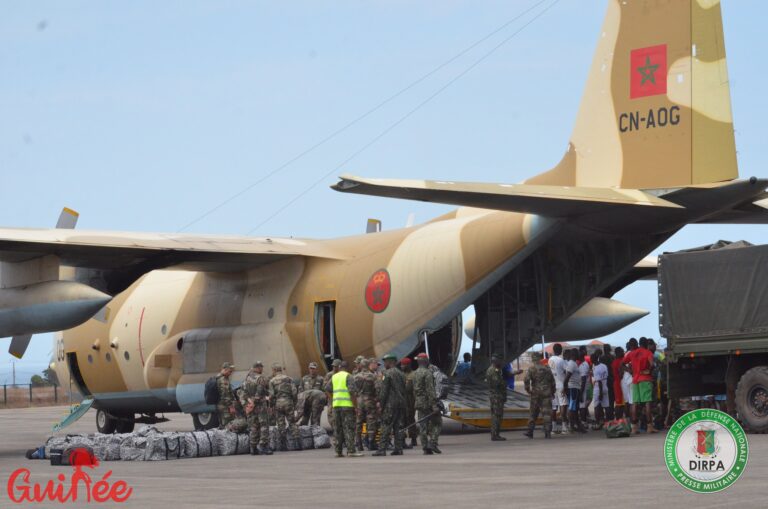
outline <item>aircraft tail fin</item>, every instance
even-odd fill
[[[568,149],[562,160],[554,169],[524,182],[530,184],[657,189],[731,180],[738,176],[721,12],[719,0],[680,0],[664,2],[610,0],[607,12]]]

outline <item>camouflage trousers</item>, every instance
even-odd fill
[[[373,444],[379,425],[379,412],[377,408],[375,399],[368,397],[358,398],[358,405],[356,417],[355,438],[358,444],[362,439],[362,430],[363,422],[366,422],[366,429],[368,438]]]
[[[232,421],[234,420],[235,416],[229,412],[229,406],[217,405],[217,411],[219,419],[219,427],[223,429]]]
[[[528,423],[529,430],[530,429],[534,428],[539,414],[541,414],[543,422],[544,429],[551,429],[552,413],[551,403],[552,399],[551,394],[546,394],[532,393],[530,400],[530,417]]]
[[[355,453],[356,451],[354,436],[355,434],[355,410],[350,407],[338,407],[333,409],[334,435],[334,443],[336,454],[342,454],[344,446],[346,446],[348,453]]]
[[[433,415],[429,418],[419,423],[419,439],[423,449],[433,444],[437,445],[442,426],[442,417],[439,412]],[[418,419],[420,420],[425,418],[434,412],[430,406],[426,408],[417,408],[416,410]]]
[[[287,431],[290,432],[292,437],[297,440],[299,439],[299,432],[295,417],[295,407],[293,402],[289,400],[278,400],[275,405],[275,412],[276,424],[279,438],[281,442],[286,438],[286,422],[287,424]]]
[[[386,448],[389,441],[390,436],[394,435],[394,450],[400,450],[404,449],[405,435],[404,431],[401,431],[404,426],[405,407],[395,407],[391,408],[385,407],[382,412],[381,421],[381,433],[378,447],[382,450]]]
[[[490,398],[491,424],[491,434],[495,436],[499,435],[503,418],[505,398],[495,395],[491,395]]]
[[[268,444],[269,434],[269,417],[267,409],[256,407],[253,411],[247,418],[247,424],[249,435],[250,448],[255,449],[259,447],[266,448]]]
[[[319,426],[323,410],[326,405],[326,400],[314,400],[314,401],[306,403],[302,413],[301,426],[310,424]],[[332,427],[331,418],[329,413],[329,421]]]
[[[407,430],[407,434],[409,438],[414,439],[418,437],[419,433],[418,428],[415,424],[415,408],[413,402],[407,403],[406,404],[404,416],[404,426],[408,426]]]

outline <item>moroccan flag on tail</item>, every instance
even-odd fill
[[[715,430],[697,430],[697,452],[702,455],[712,455],[715,451]]]
[[[663,94],[667,93],[667,48],[666,44],[632,50],[630,56],[630,98],[632,99]]]

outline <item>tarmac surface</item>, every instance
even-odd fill
[[[749,463],[742,477],[731,487],[719,493],[705,495],[692,493],[679,486],[667,473],[662,456],[663,434],[608,440],[601,431],[581,436],[557,436],[545,441],[538,430],[535,440],[526,439],[519,431],[505,433],[507,442],[490,442],[488,432],[464,431],[455,422],[446,420],[440,443],[443,455],[423,456],[420,450],[409,450],[401,457],[334,458],[332,449],[277,453],[270,457],[247,455],[151,462],[104,462],[89,473],[95,481],[112,469],[111,482],[124,479],[134,490],[124,507],[346,507],[350,506],[381,507],[531,507],[561,509],[565,507],[694,507],[698,509],[722,507],[766,508],[765,481],[768,477],[768,435],[749,435]],[[67,411],[65,406],[0,411],[0,507],[18,507],[9,498],[6,488],[10,474],[21,467],[31,470],[30,482],[42,484],[62,473],[71,476],[71,467],[51,467],[47,460],[25,460],[24,450],[43,444],[53,423]],[[65,431],[69,433],[95,433],[95,412],[91,411]],[[157,426],[169,430],[192,430],[190,415],[170,414],[171,421]],[[67,507],[119,506],[115,504],[80,504],[65,503]],[[62,507],[61,503],[29,504],[35,507]]]

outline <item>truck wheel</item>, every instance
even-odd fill
[[[103,410],[97,410],[96,419],[97,429],[99,433],[106,434],[110,434],[114,433],[117,427],[117,419],[110,416]]]
[[[134,416],[127,416],[117,420],[116,431],[118,433],[129,433],[133,432],[135,425],[135,421]]]
[[[748,370],[740,379],[736,391],[735,405],[745,430],[754,433],[768,433],[768,366],[758,366]]]
[[[218,415],[214,412],[207,412],[203,413],[193,413],[192,416],[195,430],[199,431],[211,429],[218,427],[219,423]]]

